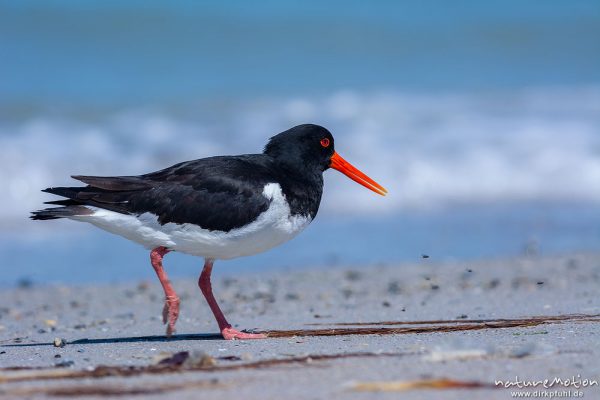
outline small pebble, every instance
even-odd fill
[[[115,318],[120,319],[134,319],[135,315],[133,312],[125,312],[127,313],[123,313],[115,315]]]
[[[352,281],[357,281],[361,279],[362,278],[362,274],[358,271],[352,270],[350,270],[346,272],[345,277],[347,280]]]
[[[295,293],[287,293],[285,297],[286,300],[297,300],[299,299],[299,295]]]
[[[500,280],[496,278],[494,278],[488,282],[487,286],[489,289],[493,289],[499,286],[500,282]]]
[[[51,328],[55,327],[57,325],[57,321],[52,319],[46,319],[44,322],[46,326],[50,327]]]
[[[31,279],[24,277],[22,278],[20,278],[17,282],[17,287],[20,289],[29,289],[33,286],[33,282]]]
[[[528,356],[532,354],[534,350],[535,346],[535,345],[531,343],[527,343],[522,346],[518,348],[514,349],[513,349],[509,352],[509,356],[511,357],[518,358],[523,358]]]
[[[393,281],[388,284],[387,292],[391,294],[400,294],[402,290],[401,289],[400,283],[396,281]]]
[[[74,365],[75,364],[74,361],[70,360],[64,360],[57,363],[55,363],[55,367],[70,367]]]
[[[61,348],[65,346],[66,345],[66,341],[64,339],[60,338],[55,338],[53,342],[54,347],[59,347]]]
[[[193,351],[189,353],[189,357],[183,362],[183,366],[188,368],[199,367],[209,367],[214,366],[217,364],[215,359],[209,355],[201,351],[197,350],[193,350]]]
[[[208,354],[198,350],[194,350],[190,352],[185,351],[172,354],[166,353],[162,354],[162,357],[155,360],[155,363],[159,365],[182,366],[185,368],[204,367],[208,367],[216,365],[216,360]]]

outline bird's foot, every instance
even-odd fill
[[[222,337],[226,340],[238,340],[259,339],[263,339],[267,338],[267,335],[258,333],[252,333],[242,332],[237,330],[230,327],[228,327],[221,330]]]
[[[175,331],[175,325],[179,315],[179,311],[180,299],[176,296],[166,296],[165,303],[163,309],[163,324],[168,324],[166,332],[167,336],[171,336]]]

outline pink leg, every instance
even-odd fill
[[[166,332],[167,336],[171,336],[175,331],[175,326],[179,313],[180,300],[172,286],[163,268],[162,261],[163,257],[171,250],[161,246],[153,249],[150,256],[152,265],[154,268],[165,293],[165,304],[163,308],[163,323],[168,323]]]
[[[241,332],[232,328],[221,311],[213,295],[210,278],[214,261],[210,259],[206,259],[203,270],[200,276],[198,284],[210,307],[217,321],[220,330],[225,340],[242,339],[257,339],[266,338],[266,335],[262,334],[256,334]]]

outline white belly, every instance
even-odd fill
[[[72,219],[88,222],[109,232],[114,233],[141,244],[150,249],[163,246],[171,250],[212,259],[228,259],[260,253],[285,242],[293,238],[311,222],[310,216],[292,216],[279,184],[271,183],[264,186],[263,195],[271,201],[269,208],[264,212],[253,222],[243,227],[234,229],[228,232],[207,230],[192,224],[182,224],[168,223],[160,226],[157,215],[147,213],[137,216],[124,214],[88,206],[94,213],[89,215],[73,216]]]

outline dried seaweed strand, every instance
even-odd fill
[[[266,334],[272,338],[276,338],[302,336],[334,336],[357,335],[381,335],[404,334],[432,333],[492,329],[523,327],[530,327],[545,324],[557,323],[559,321],[536,319],[529,320],[525,319],[519,321],[491,322],[472,324],[448,325],[421,327],[405,327],[401,328],[381,327],[369,327],[321,329],[301,330],[290,330],[268,331],[260,332]]]
[[[24,388],[2,391],[0,391],[0,394],[8,396],[28,396],[43,395],[55,397],[73,397],[96,396],[126,396],[145,395],[150,394],[154,395],[174,391],[190,389],[208,389],[223,388],[227,386],[215,380],[202,380],[200,381],[184,382],[173,384],[147,385],[149,384],[133,386],[84,385],[76,385],[52,387]]]
[[[98,366],[91,370],[51,369],[35,369],[28,371],[21,371],[0,375],[0,383],[19,382],[25,381],[42,380],[93,378],[100,378],[117,376],[126,377],[148,374],[163,374],[196,371],[212,372],[248,369],[260,369],[283,365],[303,364],[318,361],[325,361],[334,359],[376,357],[396,357],[417,354],[415,353],[388,353],[359,352],[355,353],[323,354],[316,354],[297,357],[268,359],[251,362],[226,365],[196,366],[178,365],[119,366]]]
[[[504,319],[465,319],[443,320],[429,320],[407,321],[388,321],[366,322],[350,322],[328,323],[310,323],[305,325],[312,326],[382,326],[405,325],[425,325],[448,324],[462,324],[477,323],[500,322],[513,322],[539,320],[548,321],[582,320],[582,321],[591,322],[600,321],[600,314],[594,314],[590,315],[584,314],[564,314],[566,315],[552,316],[537,316],[524,318]]]

